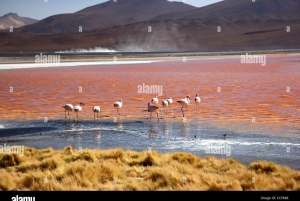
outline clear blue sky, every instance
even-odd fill
[[[90,6],[108,1],[109,0],[0,0],[0,17],[10,12],[17,13],[19,16],[32,18],[35,19],[40,20],[52,15],[66,13],[72,13],[80,10],[89,6]],[[222,0],[168,0],[171,1],[177,1],[192,5],[196,7],[202,7],[214,3],[221,1]]]

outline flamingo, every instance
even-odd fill
[[[100,106],[94,106],[92,110],[93,110],[94,114],[94,122],[95,120],[95,113],[97,113],[97,121],[98,119],[98,114],[101,110]]]
[[[166,116],[167,114],[167,108],[169,104],[170,103],[166,100],[163,100],[162,103],[162,107],[164,108],[164,112]]]
[[[157,118],[159,122],[158,111],[156,111],[160,108],[154,105],[150,105],[152,104],[148,103],[148,112],[150,112],[151,113],[150,116],[149,120],[151,120],[152,113],[154,112],[158,113],[157,114]]]
[[[118,109],[117,110],[117,112],[119,115],[120,117],[119,109],[122,108],[123,103],[122,100],[120,100],[118,101],[113,104],[114,108]]]
[[[170,97],[166,99],[168,101],[169,105],[173,103],[173,99]]]
[[[65,110],[65,118],[66,120],[67,116],[66,112],[68,111],[68,115],[70,120],[70,116],[69,111],[73,111],[74,108],[72,104],[64,104],[66,105],[62,106]]]
[[[158,98],[158,96],[155,97],[151,99],[151,103],[154,103],[152,104],[157,105],[159,101]]]
[[[198,95],[197,93],[195,98],[196,99],[194,99],[196,104],[196,108],[200,107],[199,106],[200,101],[201,103],[201,99]]]
[[[168,107],[169,109],[172,103],[173,103],[173,99],[170,97],[169,96],[166,100],[168,101]],[[167,94],[165,94],[165,97],[167,97]]]
[[[184,116],[183,106],[184,107],[186,107],[187,109],[187,107],[190,103],[190,96],[187,96],[186,98],[176,101],[182,105],[181,110],[183,114],[183,118]]]
[[[81,101],[80,104],[75,106],[74,109],[75,114],[76,112],[77,120],[77,124],[78,122],[78,111],[79,113],[82,109],[84,105],[83,101],[82,103]]]

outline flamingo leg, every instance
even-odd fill
[[[151,111],[149,120],[151,120],[152,113]]]
[[[159,122],[158,112],[155,113],[157,113],[157,118]]]
[[[65,120],[67,117],[66,111],[68,110],[65,110]]]
[[[97,114],[97,123],[98,121],[98,112]]]
[[[187,110],[188,105],[187,104],[185,106],[187,112]]]

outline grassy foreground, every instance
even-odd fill
[[[251,163],[248,167],[239,163],[231,158],[223,159],[218,159],[211,156],[204,158],[191,154],[179,152],[162,154],[155,151],[150,152],[146,151],[140,152],[119,149],[101,150],[84,149],[80,151],[67,147],[63,150],[54,150],[50,148],[39,150],[33,148],[25,147],[24,156],[12,154],[0,155],[0,190],[45,190],[49,191],[56,190],[60,191],[71,190],[94,190],[117,191],[130,191],[134,190],[139,191],[161,190],[172,191],[191,190],[228,191],[277,190],[300,191],[300,171],[294,170],[288,167],[278,165],[265,161]]]

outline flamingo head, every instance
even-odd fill
[[[80,106],[84,106],[84,103],[82,102],[80,102]]]

